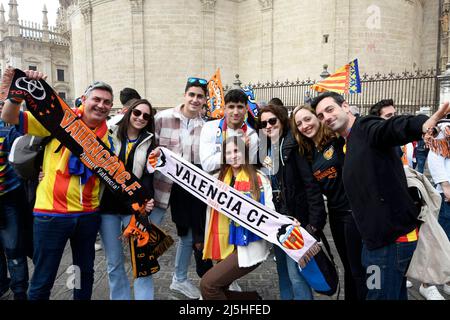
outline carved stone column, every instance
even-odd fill
[[[6,36],[7,27],[5,17],[5,12],[3,4],[1,2],[0,7],[0,41],[3,41],[5,34]]]
[[[216,0],[200,0],[202,7],[202,23],[203,21],[202,30],[202,38],[203,42],[202,53],[202,74],[208,77],[214,74],[216,68],[215,35],[215,10]]]
[[[87,84],[91,84],[95,78],[94,60],[93,49],[93,40],[92,17],[92,7],[90,1],[84,3],[84,4],[80,9],[84,22],[85,27],[86,25],[85,34],[86,56],[86,80]]]
[[[441,23],[441,40],[440,38],[441,44],[441,58],[442,56],[441,65],[441,71],[446,71],[446,66],[450,61],[450,26],[449,22],[450,14],[450,0],[445,0],[443,5],[442,12],[440,19]]]
[[[446,70],[442,75],[438,76],[440,87],[440,98],[439,105],[443,103],[445,101],[450,101],[450,64],[449,62],[446,66]]]
[[[142,96],[146,96],[145,57],[145,47],[144,24],[144,0],[130,0],[131,8],[132,22],[132,26],[131,33],[132,31],[131,45],[133,49],[134,81],[134,87]]]
[[[260,80],[273,82],[273,0],[259,0],[261,8],[262,20],[262,37],[261,41],[262,45],[261,50],[261,59]]]
[[[350,0],[336,0],[337,2],[335,7],[336,11],[335,12],[336,26],[334,32],[334,39],[331,39],[331,42],[334,42],[335,49],[334,56],[334,65],[330,66],[330,70],[334,70],[350,61],[349,53],[350,41],[350,23],[349,19],[350,11]]]

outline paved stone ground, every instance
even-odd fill
[[[257,290],[264,300],[279,300],[278,279],[276,269],[276,265],[272,253],[267,260],[258,268],[253,272],[238,280],[239,285],[245,290]],[[160,300],[176,300],[187,299],[182,295],[174,292],[169,289],[170,284],[174,267],[174,259],[176,248],[176,242],[159,260],[161,269],[158,273],[154,275],[155,293],[155,299]],[[53,288],[51,296],[51,300],[72,300],[72,291],[67,287],[66,283],[69,279],[70,274],[65,272],[71,264],[71,250],[69,244],[66,248],[58,273],[57,279]],[[92,299],[95,300],[109,300],[108,278],[106,271],[106,262],[103,249],[96,252],[94,289]],[[339,273],[341,282],[343,285],[343,268],[335,248],[334,243],[329,230],[327,226],[325,233],[330,243],[335,258],[339,268]],[[165,217],[163,224],[163,228],[177,241],[175,227],[169,217]],[[409,290],[409,298],[412,300],[423,300],[422,296],[418,293],[419,283],[413,281],[414,287]],[[195,271],[195,262],[192,257],[189,275],[194,284],[199,285],[199,279]],[[129,262],[129,257],[128,246],[124,246],[127,253],[126,266],[128,272],[131,280],[131,266]],[[316,294],[314,299],[321,300],[331,300],[336,299],[336,295],[332,297]],[[13,295],[10,290],[1,300],[11,300]],[[32,262],[29,260],[30,275],[32,274],[33,268]],[[344,295],[344,290],[341,288],[339,299],[342,300]],[[445,297],[450,300],[450,295]]]
[[[154,275],[155,297],[156,300],[177,300],[188,299],[183,295],[179,294],[169,289],[174,268],[174,261],[177,239],[175,227],[170,218],[170,213],[163,220],[162,228],[172,236],[175,241],[174,245],[158,259],[161,269],[159,272]],[[278,279],[273,253],[272,252],[268,259],[254,271],[237,281],[243,290],[257,290],[264,300],[279,300]],[[72,292],[66,284],[71,274],[65,272],[71,265],[71,250],[69,245],[67,245],[51,295],[52,300],[72,300]],[[92,300],[109,300],[109,296],[108,277],[106,271],[106,263],[104,250],[96,251],[94,286]],[[329,242],[338,267],[340,282],[343,286],[343,268],[335,247],[328,224],[325,229],[325,234]],[[420,283],[412,279],[413,288],[408,289],[409,300],[425,300],[418,291]],[[199,285],[200,280],[195,271],[195,262],[192,257],[189,273],[189,277],[194,284]],[[127,255],[126,260],[126,269],[128,272],[130,280],[132,279],[128,245],[123,245]],[[337,300],[337,295],[330,297],[314,293],[314,299],[319,300]],[[9,290],[0,300],[12,300],[13,294]],[[444,293],[441,286],[437,287],[446,300],[450,300],[450,296]],[[344,289],[340,289],[339,301],[344,299]],[[33,271],[33,265],[30,259],[29,264],[30,276]],[[429,172],[426,166],[425,175],[431,180]]]

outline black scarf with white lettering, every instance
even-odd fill
[[[25,73],[18,69],[8,68],[3,76],[0,92],[0,100],[9,99],[16,103],[26,102],[26,106],[33,116],[59,141],[88,168],[125,204],[133,216],[132,220],[126,230],[126,235],[130,236],[130,244],[132,255],[132,264],[135,277],[147,276],[160,270],[156,258],[169,248],[173,242],[172,238],[154,225],[149,223],[145,210],[145,205],[148,200],[148,192],[132,172],[127,171],[123,163],[104,143],[76,114],[55,92],[44,80],[33,80],[27,79]]]

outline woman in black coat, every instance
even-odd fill
[[[313,234],[318,230],[322,230],[326,222],[326,213],[320,189],[312,174],[310,166],[306,159],[299,154],[297,144],[290,132],[287,111],[282,107],[271,105],[267,105],[260,110],[259,122],[264,139],[260,142],[259,159],[263,167],[262,171],[270,178],[273,192],[273,201],[277,212],[296,218],[306,230]],[[299,271],[297,263],[285,254],[283,250],[275,246],[274,251],[276,259],[281,299],[286,300],[312,300],[312,290]]]
[[[306,157],[311,164],[314,176],[319,183],[323,194],[327,197],[327,204],[331,231],[339,255],[344,267],[345,295],[345,300],[364,300],[367,292],[365,281],[365,272],[361,262],[362,240],[353,217],[350,205],[345,192],[342,177],[342,171],[345,153],[345,140],[338,137],[320,123],[313,109],[308,106],[298,106],[292,113],[291,125],[301,153]]]

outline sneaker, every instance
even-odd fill
[[[193,285],[189,280],[186,280],[182,282],[175,280],[177,279],[172,279],[172,284],[171,282],[170,288],[171,290],[176,291],[182,294],[191,299],[198,299],[202,296],[198,288]]]
[[[99,243],[95,243],[95,251],[103,250],[102,249],[102,245]]]
[[[445,294],[450,295],[450,285],[448,284],[444,284],[443,286],[443,290]]]
[[[430,286],[426,288],[425,288],[422,283],[419,289],[420,294],[427,300],[445,300],[445,299],[440,293],[436,287],[437,286]]]
[[[413,285],[411,281],[407,280],[406,283],[406,287],[409,288],[413,287]]]
[[[234,281],[230,284],[229,289],[231,291],[243,292],[242,291],[242,289],[237,282],[238,281]]]

